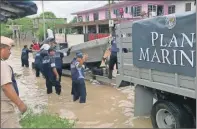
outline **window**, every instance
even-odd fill
[[[89,21],[89,15],[86,15],[86,21]]]
[[[110,17],[110,15],[109,10],[106,10],[105,13],[105,19],[109,19]]]
[[[82,16],[78,16],[78,22],[83,22],[83,17]]]
[[[116,16],[116,17],[120,16],[120,14],[119,9],[114,9],[113,12]]]
[[[119,11],[120,10],[116,9],[116,16],[119,16]]]
[[[118,9],[116,11],[116,17],[120,16],[120,13]]]
[[[148,12],[156,12],[158,10],[156,8],[158,7],[155,5],[148,5]]]
[[[168,6],[168,14],[171,14],[175,13],[175,5],[172,5]]]
[[[114,9],[114,11],[113,11],[116,16],[120,15],[119,14],[119,9]]]
[[[115,9],[114,8],[113,13],[116,14],[117,10]]]
[[[185,6],[185,11],[188,12],[186,11],[191,11],[191,3],[186,3]]]
[[[133,17],[135,17],[140,16],[142,11],[142,7],[140,6],[132,6],[131,9],[131,13]]]
[[[125,13],[128,13],[128,7],[125,7]]]
[[[94,21],[97,20],[99,20],[99,16],[98,12],[93,14]]]

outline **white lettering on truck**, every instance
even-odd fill
[[[190,46],[186,48],[192,48],[194,47],[195,37],[195,33],[190,33],[189,36],[184,33],[182,33],[178,36],[180,37],[178,39],[174,33],[170,39],[168,37],[164,37],[164,34],[159,34],[156,32],[151,32],[151,41],[152,48],[140,48],[140,55],[139,60],[142,61],[147,61],[160,63],[172,65],[178,65],[182,66],[189,65],[192,67],[194,67],[194,61],[195,53],[196,51],[192,49],[190,50],[186,50],[182,49],[186,46]],[[159,42],[155,42],[158,41],[159,39]]]

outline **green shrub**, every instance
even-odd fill
[[[24,128],[72,128],[74,125],[74,123],[70,123],[69,120],[60,118],[60,117],[56,115],[52,115],[45,113],[44,112],[39,114],[35,114],[31,112],[30,112],[26,114],[20,121],[21,126]]]

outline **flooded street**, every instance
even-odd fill
[[[53,94],[49,95],[46,94],[45,81],[42,77],[36,78],[34,70],[32,70],[31,66],[32,58],[32,54],[30,54],[29,64],[30,62],[30,68],[21,67],[20,56],[21,51],[22,47],[14,47],[12,50],[12,54],[8,62],[12,66],[14,70],[17,75],[17,82],[19,87],[20,93],[21,98],[24,100],[27,105],[36,111],[41,111],[45,109],[49,112],[53,114],[58,114],[61,118],[66,118],[77,121],[75,127],[80,128],[141,128],[152,128],[151,124],[150,119],[142,118],[134,118],[133,114],[134,110],[134,89],[131,87],[125,87],[117,89],[110,86],[102,85],[98,85],[94,84],[94,85],[87,81],[86,83],[87,93],[87,104],[81,104],[77,102],[72,102],[71,89],[71,79],[68,77],[62,77],[62,92],[60,96],[56,95],[54,91]],[[55,91],[55,89],[52,90]]]

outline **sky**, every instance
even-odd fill
[[[56,16],[56,17],[63,18],[67,18],[69,22],[70,21],[70,19],[71,21],[74,16],[70,14],[72,13],[85,10],[94,8],[99,7],[103,5],[107,4],[107,1],[44,1],[44,11],[49,11],[53,12]],[[37,4],[38,10],[37,14],[35,15],[40,15],[38,14],[42,13],[42,1],[32,1],[35,2]],[[36,16],[34,15],[30,16],[32,17]]]

